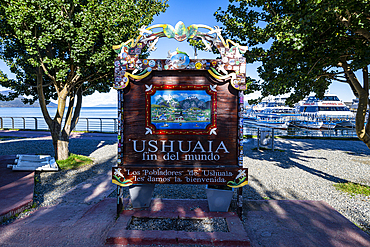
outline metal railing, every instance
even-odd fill
[[[49,129],[43,117],[0,117],[0,129],[11,129],[32,130],[47,130]],[[118,133],[118,120],[115,118],[79,118],[79,121],[74,130],[77,131],[86,131],[103,132],[107,132]]]
[[[259,136],[258,135],[258,133],[259,129],[268,131],[269,130],[274,129],[274,135],[276,136],[309,137],[330,137],[328,138],[334,137],[353,138],[357,138],[357,136],[356,132],[354,128],[336,129],[335,128],[331,129],[323,130],[303,129],[295,128],[284,130],[273,128],[261,128],[244,126],[243,133],[245,135]]]

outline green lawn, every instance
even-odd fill
[[[358,184],[359,183],[346,182],[348,183],[342,183],[334,184],[334,188],[335,187],[339,190],[353,195],[356,194],[368,196],[370,196],[370,186]]]
[[[65,170],[70,169],[76,169],[82,166],[92,164],[93,162],[93,160],[88,157],[82,155],[78,155],[70,153],[68,159],[64,160],[57,160],[56,162],[60,168],[61,169]]]

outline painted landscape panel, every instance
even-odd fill
[[[184,130],[182,129],[193,130],[204,130],[211,124],[212,104],[212,97],[204,90],[157,90],[151,97],[151,123],[155,126],[157,130],[173,129]]]

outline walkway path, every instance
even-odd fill
[[[5,156],[0,156],[0,199],[0,220],[4,218],[8,218],[18,213],[31,206],[33,201],[34,181],[34,172],[19,172],[21,171],[15,172],[8,168],[7,167],[8,164],[13,164],[16,156],[14,155],[9,155]]]
[[[116,211],[116,201],[114,198],[102,200],[110,194],[116,186],[111,183],[111,174],[104,174],[88,180],[80,184],[60,198],[62,199],[57,205],[41,208],[28,217],[16,220],[12,223],[8,225],[0,227],[0,240],[1,246],[99,246],[103,246],[107,232],[115,221]]]

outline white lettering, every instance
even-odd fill
[[[169,152],[173,152],[173,142],[175,142],[170,140],[169,143],[170,141],[170,145],[166,145],[165,143],[167,142],[162,140],[161,143],[162,141],[162,152],[167,152],[165,150],[167,146],[168,148],[169,146],[170,150]]]
[[[226,147],[223,141],[222,140],[215,152],[216,153],[218,153],[219,148],[220,149],[224,149],[225,150],[224,153],[229,153],[229,152]]]
[[[206,152],[203,147],[200,141],[198,141],[195,146],[192,152],[195,152],[196,149],[200,149],[202,153],[203,152]]]
[[[167,155],[165,160],[179,160],[182,153],[185,153],[185,159],[187,156],[189,160],[216,160],[220,159],[220,156],[214,153],[230,153],[223,141],[220,142],[215,150],[212,149],[214,148],[213,143],[215,141],[208,141],[208,145],[199,141],[168,140],[132,140],[133,144],[133,149],[135,152],[142,153],[143,160],[154,160],[156,159],[153,153],[160,151],[164,153],[175,153],[176,158],[167,159]],[[197,155],[200,153],[208,153],[207,155],[203,154],[200,156],[194,156],[186,153],[193,153]],[[187,145],[183,143],[187,141]]]
[[[140,151],[137,150],[137,145],[136,144],[137,140],[133,140],[133,147],[136,152],[143,152],[145,148],[145,142],[147,141],[143,140],[142,141],[143,145],[142,146],[142,150]]]
[[[184,151],[182,148],[182,145],[183,141],[178,141],[179,143],[179,151],[183,153],[188,152],[190,151],[191,147],[191,145],[192,141],[188,141],[189,146],[188,144],[188,150]]]
[[[150,140],[148,143],[149,146],[153,148],[154,149],[150,149],[149,147],[148,151],[151,152],[156,152],[158,151],[158,147],[156,146],[157,144],[157,140]],[[155,144],[155,145],[153,144],[154,142]]]
[[[212,152],[212,147],[213,141],[208,141],[209,145],[209,149],[208,152]]]

